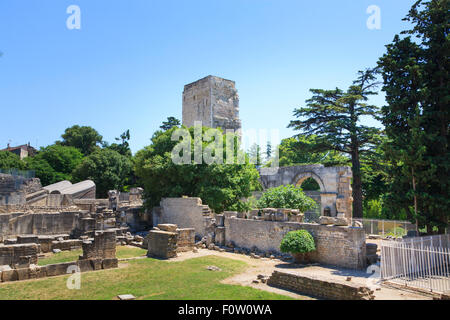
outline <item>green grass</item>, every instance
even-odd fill
[[[82,254],[82,250],[67,251],[63,251],[38,260],[38,265],[43,266],[51,264],[70,262],[78,260],[78,257]],[[122,259],[142,256],[146,254],[147,250],[141,248],[124,246],[117,246],[116,249],[116,254],[117,258]]]
[[[13,282],[0,284],[0,300],[20,299],[27,300],[77,300],[81,299],[98,300],[110,300],[121,294],[132,294],[141,300],[149,300],[172,299],[181,300],[190,299],[199,300],[220,299],[255,300],[268,299],[292,299],[288,297],[245,286],[221,284],[220,281],[233,275],[244,271],[247,266],[245,262],[214,256],[206,256],[179,262],[169,262],[150,258],[127,261],[125,267],[114,269],[83,273],[81,277],[81,290],[69,290],[66,286],[68,276],[64,276],[19,282]],[[218,266],[223,271],[210,271],[205,268],[210,265]]]

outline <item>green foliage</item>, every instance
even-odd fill
[[[388,139],[384,145],[385,154],[389,165],[387,169],[389,189],[384,201],[386,208],[392,212],[405,211],[411,221],[418,220],[419,226],[426,226],[431,233],[436,228],[442,233],[449,222],[450,215],[449,144],[449,61],[448,56],[450,44],[449,32],[450,10],[450,1],[446,0],[416,1],[405,19],[414,25],[412,29],[402,33],[412,35],[414,38],[396,36],[379,62],[379,66],[384,82],[383,90],[386,94],[387,105],[382,108],[382,121],[385,126]]]
[[[102,143],[103,138],[94,128],[87,126],[83,126],[75,125],[71,127],[66,129],[64,134],[62,134],[63,141],[56,143],[66,146],[71,146],[76,148],[82,152],[86,156],[90,154],[99,148],[98,144]]]
[[[265,151],[266,157],[266,161],[270,160],[270,159],[272,156],[272,146],[270,141],[268,141],[266,147],[266,153]]]
[[[280,167],[289,166],[309,164],[323,164],[326,166],[330,166],[347,165],[350,160],[348,157],[340,152],[332,150],[330,151],[315,151],[315,147],[318,143],[317,136],[313,135],[309,136],[303,135],[299,135],[295,137],[283,139],[278,147],[279,155],[279,163]]]
[[[171,129],[174,127],[179,127],[181,123],[180,120],[179,120],[174,117],[168,117],[166,122],[165,120],[162,125],[159,127],[164,131],[166,131]]]
[[[40,178],[42,185],[49,185],[64,180],[72,180],[72,172],[82,161],[83,155],[77,148],[59,145],[52,145],[42,149],[33,157],[28,157],[24,159],[27,165],[28,169],[34,170],[37,178]]]
[[[249,148],[248,154],[250,162],[256,165],[256,167],[257,167],[261,166],[262,162],[261,155],[261,149],[259,145],[255,143]]]
[[[308,191],[320,191],[320,186],[317,182],[317,181],[310,177],[311,178],[306,179],[300,186],[303,190]]]
[[[271,188],[264,192],[258,202],[258,208],[282,208],[297,209],[303,212],[310,210],[316,207],[316,202],[312,199],[306,196],[301,187],[296,187],[292,185],[288,185],[284,186],[280,186],[275,188]]]
[[[119,138],[115,138],[116,141],[120,141],[122,143],[113,143],[110,145],[107,144],[109,143],[103,142],[103,146],[104,148],[108,148],[117,152],[127,157],[131,158],[132,154],[129,144],[130,137],[130,133],[129,130],[128,130],[121,134]]]
[[[116,189],[122,191],[129,181],[132,171],[132,164],[131,160],[115,151],[108,149],[99,149],[84,159],[82,163],[74,170],[73,175],[74,179],[78,181],[87,180],[93,180],[96,184],[97,197],[101,198],[106,197],[109,190]]]
[[[26,164],[22,161],[21,161],[19,156],[9,151],[0,151],[0,169],[13,169],[22,170],[26,169]]]
[[[166,131],[157,131],[152,138],[152,144],[137,152],[135,159],[135,172],[145,191],[146,205],[150,207],[157,206],[163,197],[175,197],[186,196],[199,197],[216,212],[222,212],[226,210],[247,210],[249,206],[240,199],[251,196],[251,191],[261,189],[258,180],[259,174],[253,165],[249,164],[247,158],[244,164],[214,164],[208,165],[204,163],[196,165],[193,160],[190,164],[178,165],[173,163],[171,153],[178,141],[171,141],[172,132],[177,128],[173,128]],[[226,139],[224,139],[224,159],[226,159]],[[188,130],[193,138],[194,127]],[[235,137],[235,152],[237,152],[237,137]],[[208,142],[203,142],[203,148],[208,147]],[[204,127],[201,132],[205,132],[208,128]],[[194,143],[192,139],[192,151]]]
[[[312,236],[308,231],[304,230],[298,230],[296,231],[292,231],[287,233],[282,240],[280,246],[280,250],[285,253],[293,253],[291,254],[300,253],[305,253],[315,251],[316,249],[314,240]]]
[[[346,153],[351,156],[353,176],[353,216],[362,218],[363,210],[363,204],[360,156],[379,141],[379,129],[361,124],[361,117],[376,117],[378,113],[378,107],[366,103],[369,97],[376,94],[374,90],[377,86],[374,69],[365,71],[360,71],[357,80],[345,91],[338,88],[333,90],[311,89],[312,97],[306,101],[306,106],[294,110],[294,115],[299,119],[290,122],[289,126],[309,137],[314,135],[315,140],[311,147],[316,152],[321,152],[333,150],[342,153]]]

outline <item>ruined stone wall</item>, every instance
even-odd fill
[[[40,251],[39,245],[34,243],[28,243],[26,244],[0,245],[0,265],[7,265],[13,268],[17,266],[24,265],[28,266],[31,264],[37,264],[38,259],[37,256]]]
[[[0,240],[10,236],[29,234],[42,235],[47,235],[69,233],[69,234],[76,228],[79,215],[79,212],[58,212],[56,213],[14,213],[0,214]]]
[[[316,247],[316,251],[311,253],[311,260],[315,262],[331,265],[354,269],[363,269],[366,265],[366,255],[365,234],[363,229],[357,228],[290,222],[252,220],[233,218],[225,219],[225,241],[233,241],[235,246],[250,249],[256,246],[260,251],[267,252],[279,252],[280,243],[286,233],[290,231],[303,229],[309,231],[315,239]]]
[[[39,179],[35,178],[30,179],[19,176],[15,176],[7,174],[0,174],[0,206],[13,205],[21,205],[27,203],[27,194],[34,194],[42,191],[42,187]]]
[[[153,225],[155,226],[159,224],[175,224],[180,228],[194,228],[197,236],[202,237],[205,235],[205,220],[204,218],[210,214],[210,210],[208,206],[202,204],[201,198],[163,198],[160,204],[161,210],[153,213]]]
[[[300,293],[322,298],[336,300],[373,300],[374,298],[373,291],[367,287],[352,283],[340,281],[334,279],[329,281],[323,278],[318,279],[314,277],[306,275],[299,275],[294,272],[284,271],[274,271],[274,272],[268,281],[268,285],[281,288],[295,291]]]

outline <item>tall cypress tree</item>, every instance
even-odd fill
[[[362,180],[361,175],[361,164],[360,160],[361,154],[367,152],[378,141],[379,129],[362,125],[360,121],[362,116],[377,116],[378,108],[367,103],[370,96],[376,94],[375,90],[377,84],[374,69],[366,71],[360,71],[358,79],[345,91],[337,88],[333,90],[310,89],[313,94],[312,98],[306,101],[306,107],[295,109],[293,114],[299,119],[290,122],[289,126],[308,136],[315,135],[317,143],[313,146],[315,152],[331,150],[349,154],[351,158],[353,177],[353,217],[363,218]]]
[[[450,0],[438,0],[424,1],[420,0],[415,3],[405,19],[413,24],[413,28],[402,33],[410,35],[402,39],[398,34],[387,48],[387,53],[378,61],[384,82],[383,90],[386,94],[387,105],[382,108],[382,121],[386,128],[386,133],[389,140],[385,145],[386,157],[390,164],[389,173],[391,190],[386,197],[385,203],[391,211],[405,210],[421,226],[426,226],[430,234],[435,226],[440,233],[448,226],[450,210],[449,145],[449,64],[450,42],[449,38]]]

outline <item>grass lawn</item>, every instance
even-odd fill
[[[254,300],[265,299],[292,299],[288,297],[245,286],[221,284],[220,281],[244,270],[248,266],[245,262],[214,256],[206,256],[179,262],[169,262],[150,258],[126,261],[126,267],[85,273],[81,274],[81,290],[69,290],[66,286],[68,276],[63,276],[18,282],[13,282],[0,284],[0,300],[12,299],[39,300],[69,299],[110,300],[121,294],[132,294],[141,300],[173,299],[177,300],[192,299],[197,300],[220,299]],[[205,268],[210,265],[218,266],[223,271],[210,271]]]
[[[78,257],[82,254],[82,250],[67,251],[63,251],[38,260],[38,265],[42,266],[46,265],[59,263],[70,262],[78,260]],[[117,258],[121,259],[128,258],[137,257],[146,255],[147,250],[140,248],[136,247],[120,246],[116,246],[116,254]]]

